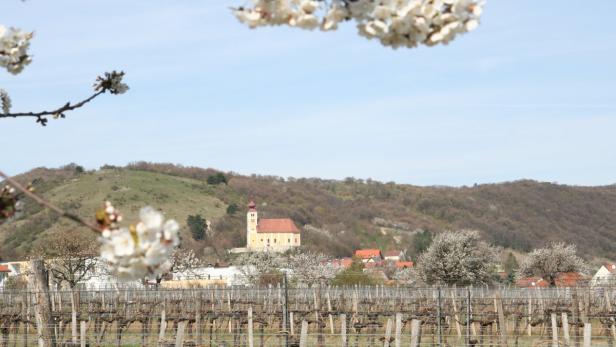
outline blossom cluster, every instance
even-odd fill
[[[588,267],[584,260],[577,255],[577,247],[573,244],[566,244],[562,242],[550,243],[547,247],[533,250],[524,260],[521,264],[517,272],[518,277],[538,276],[550,281],[553,286],[557,274],[571,272],[588,272]]]
[[[0,224],[12,217],[19,211],[20,207],[19,195],[13,187],[6,185],[0,189]]]
[[[95,91],[100,91],[104,92],[108,91],[112,94],[123,94],[129,89],[128,85],[122,82],[123,78],[125,74],[122,70],[121,72],[114,71],[110,72],[105,72],[104,76],[98,76],[94,85]]]
[[[233,9],[238,20],[252,28],[276,25],[286,25],[311,30],[319,28],[324,31],[336,30],[340,22],[354,20],[357,24],[359,35],[371,39],[378,39],[383,45],[395,48],[402,47],[412,48],[421,44],[429,46],[449,43],[459,34],[474,30],[479,24],[485,0],[333,0],[329,1],[317,0],[253,0],[253,6]]]
[[[425,283],[430,285],[435,284],[458,285],[483,284],[491,281],[495,265],[498,260],[498,248],[492,246],[482,240],[478,230],[463,230],[455,232],[449,231],[441,233],[436,236],[427,250],[419,256],[416,269],[418,277]]]
[[[97,221],[103,230],[100,238],[101,244],[101,258],[108,262],[111,272],[120,280],[128,281],[153,276],[160,276],[171,268],[170,258],[179,244],[179,227],[177,222],[173,220],[164,221],[164,215],[150,207],[145,207],[141,209],[139,214],[140,222],[129,227],[119,227],[118,223],[122,220],[118,212],[108,201],[103,209],[97,213]]]
[[[8,94],[5,90],[0,88],[0,107],[2,111],[0,114],[8,114],[10,111],[12,105],[10,96]]]
[[[13,74],[17,74],[21,72],[26,65],[30,64],[32,57],[27,53],[33,34],[31,33],[22,31],[22,30],[14,28],[7,28],[0,24],[0,68],[4,68],[9,72]]]

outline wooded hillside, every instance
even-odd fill
[[[304,247],[339,256],[348,256],[358,247],[379,247],[383,249],[412,249],[413,235],[422,229],[437,232],[449,229],[478,229],[488,241],[500,246],[526,251],[556,240],[576,243],[582,254],[589,258],[614,256],[616,248],[616,186],[590,187],[568,186],[524,180],[515,182],[464,187],[423,187],[348,178],[342,181],[313,178],[286,178],[266,176],[245,176],[208,169],[141,162],[122,168],[107,166],[95,171],[83,171],[79,166],[71,165],[58,169],[38,168],[17,177],[20,181],[33,183],[39,193],[53,202],[84,217],[90,217],[104,200],[111,200],[123,213],[127,221],[134,219],[140,207],[149,204],[185,225],[188,216],[199,215],[212,222],[212,229],[203,240],[195,240],[187,228],[182,229],[183,246],[203,250],[212,259],[225,259],[225,248],[245,246],[245,206],[250,198],[256,200],[260,217],[291,217],[302,230]],[[0,259],[22,258],[36,245],[44,241],[47,235],[76,227],[69,222],[61,220],[27,200],[22,216],[0,226]]]

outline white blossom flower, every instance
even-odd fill
[[[30,64],[32,60],[27,51],[29,47],[31,38],[34,37],[32,33],[25,32],[19,29],[13,28],[7,28],[0,24],[0,67],[5,69],[12,74],[17,74],[21,72],[26,65]]]
[[[121,280],[134,280],[153,275],[159,275],[169,270],[170,266],[169,260],[179,243],[179,224],[173,220],[165,221],[162,214],[150,207],[144,207],[139,212],[140,221],[136,226],[127,228],[108,229],[104,230],[101,236],[101,257],[109,263],[111,271]],[[105,210],[117,213],[114,209],[107,206]]]
[[[252,10],[240,9],[235,12],[236,17],[243,23],[247,24],[251,29],[261,25],[263,25],[262,17],[260,13],[256,11]]]
[[[302,0],[300,4],[301,9],[307,14],[311,14],[315,12],[319,7],[319,3],[317,1],[311,0]]]
[[[128,85],[122,82],[123,78],[125,74],[122,70],[121,72],[114,71],[110,72],[106,72],[103,76],[98,76],[94,85],[95,92],[96,91],[104,92],[108,91],[112,94],[123,94],[129,89]]]
[[[1,224],[12,218],[13,218],[21,212],[22,204],[21,200],[19,195],[13,187],[6,185],[0,188],[0,224]]]
[[[383,21],[388,20],[391,16],[393,12],[393,8],[392,8],[388,6],[381,5],[377,5],[379,6],[376,6],[372,14],[372,17],[379,20]]]
[[[343,21],[349,14],[348,10],[344,7],[335,3],[329,10],[326,16],[324,17],[322,27],[321,25],[321,30],[325,31],[332,30],[336,30],[339,22]]]
[[[295,19],[295,26],[300,28],[312,30],[318,27],[320,23],[319,19],[316,16],[312,14],[302,14]]]
[[[4,89],[0,89],[0,104],[2,111],[3,114],[8,114],[10,111],[11,105],[12,107],[11,99],[8,94]]]
[[[109,241],[103,244],[101,251],[101,255],[105,260],[113,261],[115,257],[123,257],[130,256],[135,253],[136,246],[134,238],[132,237],[128,228],[122,228],[111,231],[107,231],[104,236]]]

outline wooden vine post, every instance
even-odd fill
[[[508,347],[507,331],[507,327],[504,312],[502,297],[500,291],[496,291],[496,305],[498,317],[498,326],[500,334],[499,333],[500,343],[501,347]]]
[[[51,303],[48,282],[48,273],[45,268],[44,263],[42,259],[35,259],[30,261],[30,275],[29,282],[35,297],[34,306],[34,310],[37,329],[38,343],[39,347],[56,347],[56,338],[54,330],[54,323],[52,317]]]

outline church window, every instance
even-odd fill
[[[288,241],[289,245],[291,243],[291,239],[289,237]]]

